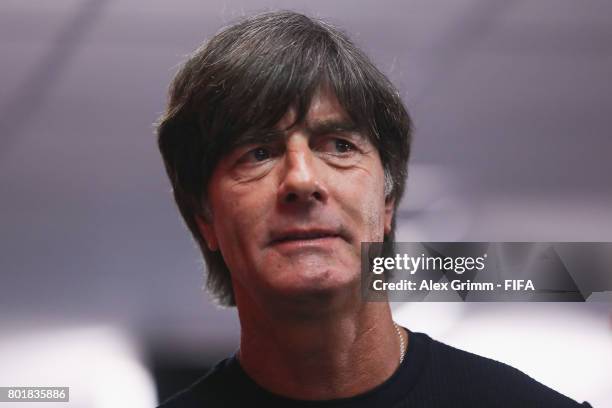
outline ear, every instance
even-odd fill
[[[207,246],[211,251],[215,251],[219,248],[217,239],[213,223],[207,221],[200,215],[196,215],[195,218],[198,228],[205,241]]]
[[[390,233],[392,228],[392,224],[395,207],[395,198],[389,198],[385,200],[384,228],[384,234],[386,235]]]

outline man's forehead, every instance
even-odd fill
[[[300,114],[295,104],[290,105],[285,113],[277,123],[270,128],[263,128],[255,126],[234,138],[231,144],[232,148],[246,145],[271,142],[286,136],[294,130],[299,129],[311,135],[319,135],[333,133],[350,133],[371,141],[367,131],[361,129],[344,108],[332,90],[327,86],[322,85],[317,88],[310,99],[309,105],[303,117],[298,117]]]
[[[353,121],[339,101],[335,93],[326,85],[322,85],[317,88],[312,97],[304,120],[306,127],[317,127],[317,125],[325,123],[342,123],[346,124],[353,123]],[[295,105],[291,105],[285,114],[276,125],[274,129],[281,130],[286,130],[297,124],[296,123],[298,113]]]

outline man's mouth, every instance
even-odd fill
[[[274,233],[272,235],[271,245],[293,242],[313,242],[337,238],[342,238],[338,232],[330,230],[320,229],[312,229],[308,230],[291,230]]]

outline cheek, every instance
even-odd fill
[[[365,208],[364,209],[366,216],[366,227],[369,233],[368,241],[383,241],[384,237],[384,200],[379,199],[377,195],[368,200]]]
[[[344,184],[345,191],[342,195],[347,198],[345,205],[346,211],[349,218],[349,222],[354,223],[353,227],[359,235],[358,240],[362,242],[371,241],[369,242],[382,241],[384,237],[385,205],[383,188],[371,180],[365,181],[363,178],[358,184],[348,183]],[[360,188],[354,186],[359,184]]]
[[[261,221],[266,219],[269,208],[270,198],[262,194],[265,190],[254,186],[247,188],[226,188],[222,197],[218,197],[216,209],[213,214],[215,221],[215,225],[219,226],[216,231],[221,251],[230,269],[234,263],[241,263],[251,256],[258,244],[263,238],[265,224]]]
[[[255,227],[251,221],[253,219],[244,216],[238,212],[232,210],[231,205],[224,211],[222,223],[218,223],[221,227],[217,232],[219,244],[219,249],[228,268],[233,276],[242,280],[240,271],[247,270],[250,263],[255,252],[252,248],[253,243],[252,232]]]

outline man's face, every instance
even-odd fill
[[[332,91],[322,88],[315,94],[303,123],[294,124],[296,112],[291,108],[276,126],[274,132],[247,140],[220,160],[211,178],[208,189],[208,202],[212,215],[210,220],[197,220],[210,250],[220,249],[231,274],[238,305],[242,295],[255,299],[265,299],[271,296],[304,296],[329,294],[358,285],[360,270],[360,243],[367,241],[382,241],[385,233],[390,232],[393,212],[393,202],[384,198],[384,173],[378,152],[365,135],[357,131]]]

